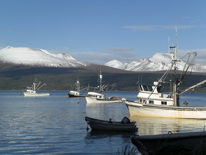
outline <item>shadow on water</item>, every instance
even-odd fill
[[[130,138],[136,133],[134,132],[130,132],[114,131],[102,131],[96,130],[92,130],[86,133],[88,134],[86,135],[85,139],[98,139],[111,137],[115,136],[113,137],[117,136],[120,137],[124,139],[125,138]]]

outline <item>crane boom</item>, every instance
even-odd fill
[[[199,82],[199,83],[192,86],[179,93],[178,95],[180,95],[196,87],[205,83],[206,83],[206,80],[201,81],[203,82]]]

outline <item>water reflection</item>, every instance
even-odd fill
[[[127,109],[125,104],[95,104],[97,105],[90,106],[86,105],[86,115],[93,118],[108,120],[111,119],[114,121],[121,121],[124,116],[128,116],[129,118],[129,111]]]
[[[131,121],[136,121],[136,124],[138,128],[138,134],[141,135],[145,135],[164,134],[169,132],[167,131],[170,131],[174,133],[183,132],[184,132],[203,131],[205,127],[206,123],[206,121],[204,120],[186,119],[179,119],[161,118],[142,117],[138,117],[132,116],[130,118]]]
[[[90,147],[90,150],[92,147],[93,152],[97,151],[98,153],[96,154],[106,153],[106,152],[109,154],[115,154],[119,151],[123,149],[126,145],[133,147],[133,144],[131,143],[131,139],[134,134],[134,133],[125,132],[105,131],[97,131],[91,130],[89,133],[88,131],[85,137],[85,143],[88,145],[85,147]]]
[[[136,133],[131,132],[127,132],[115,131],[104,131],[92,130],[88,132],[87,133],[87,134],[85,138],[86,139],[97,139],[111,137],[116,136],[120,137],[124,139],[125,138],[129,138],[135,134]]]

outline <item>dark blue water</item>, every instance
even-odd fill
[[[84,98],[67,98],[67,91],[49,91],[50,95],[49,97],[27,97],[21,96],[21,91],[0,91],[0,154],[93,154],[116,154],[124,149],[125,146],[133,146],[130,141],[133,134],[131,133],[101,133],[86,130],[87,125],[84,119],[87,116],[108,120],[109,119],[120,121],[125,116],[129,117],[129,113],[124,103],[120,104],[104,104],[91,106],[87,106]],[[202,130],[205,124],[205,121],[197,120],[168,119],[146,118],[140,118],[130,117],[130,119],[136,121],[139,129],[138,134],[153,134],[164,133],[170,131],[174,132],[193,131]],[[186,94],[180,99],[183,101],[188,98],[190,100],[189,104],[194,106],[197,104],[206,106],[205,94]],[[109,96],[125,97],[127,99],[132,100],[136,99],[137,92],[111,92]],[[198,98],[198,101],[194,98]]]

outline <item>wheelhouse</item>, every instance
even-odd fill
[[[139,90],[138,96],[137,94],[138,101],[139,103],[146,104],[164,105],[170,105],[170,106],[174,104],[174,100],[173,99],[170,95],[161,93],[160,88],[161,90],[161,84],[160,86],[158,82],[154,82],[154,85],[150,85],[143,83],[139,83],[138,81],[137,85]]]

